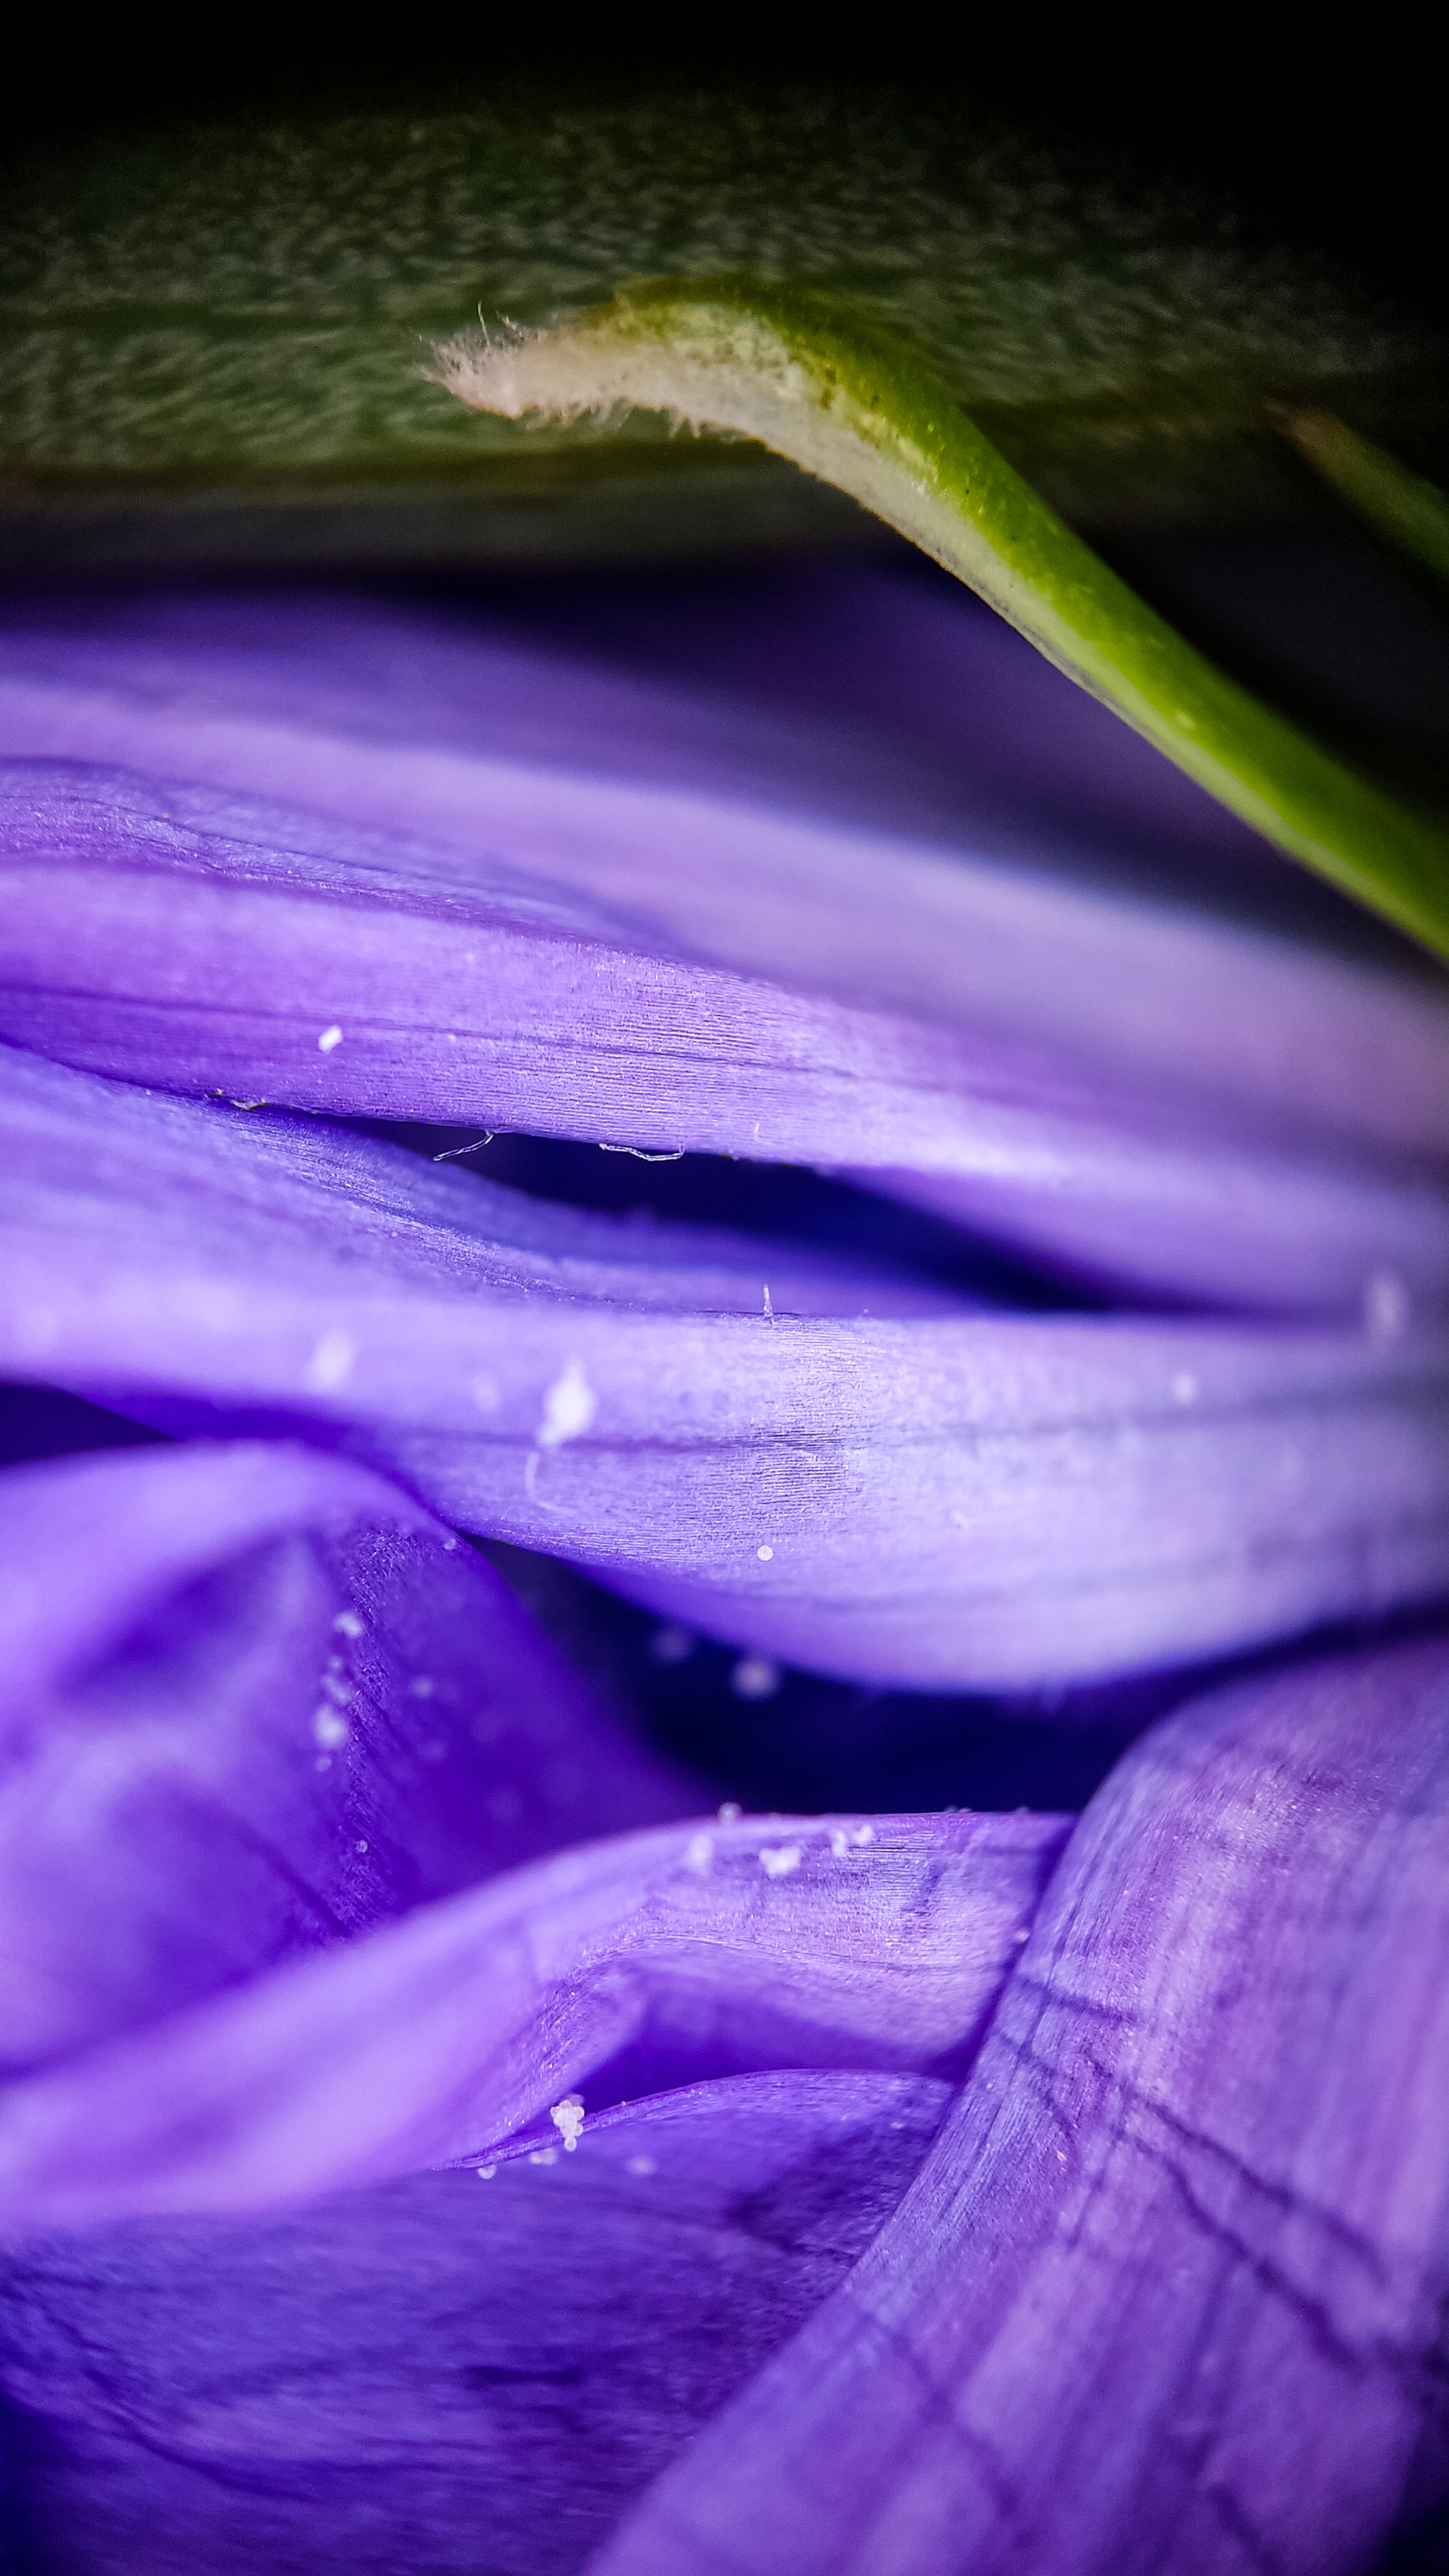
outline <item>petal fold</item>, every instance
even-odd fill
[[[1045,828],[1021,788],[1003,802],[1001,755],[914,788],[898,709],[877,706],[874,746],[841,722],[804,729],[455,622],[338,603],[161,604],[87,623],[20,621],[0,691],[0,748],[56,754],[6,765],[0,811],[9,921],[0,1009],[3,1034],[90,1068],[175,1088],[357,1114],[508,1125],[661,1152],[708,1151],[857,1171],[1065,1271],[1136,1294],[1309,1312],[1355,1308],[1380,1272],[1429,1303],[1449,1296],[1446,990],[1405,949],[1356,930],[1250,842],[1193,850],[1201,822],[1158,785],[1136,778],[1103,808],[1101,747],[1074,744],[1082,812]],[[1000,701],[1028,782],[1039,766],[1007,635],[983,645],[967,613],[964,678]],[[936,603],[883,581],[869,600],[910,672],[957,634]],[[1142,893],[1110,843],[1142,840],[1145,809],[1163,892]],[[1061,719],[1045,672],[1035,730]]]
[[[363,1470],[312,1451],[260,1444],[141,1451],[11,1470],[0,1482],[0,2064],[11,2074],[67,2055],[562,1844],[690,1810],[699,1793],[633,1740],[539,1633],[497,1574],[406,1495]]]
[[[1101,1790],[1071,1841],[971,2075],[912,2189],[843,2287],[664,2478],[596,2563],[598,2576],[746,2576],[788,2566],[800,2576],[927,2576],[1030,2568],[1035,2576],[1348,2575],[1449,2487],[1443,2314],[1449,2270],[1449,2167],[1441,2107],[1449,2077],[1449,1650],[1441,1640],[1285,1672],[1205,1698],[1144,1737]]]
[[[577,2089],[589,2109],[672,2084],[773,2067],[860,2068],[951,2077],[969,2061],[1071,1827],[1066,1817],[947,1815],[720,1821],[610,1840],[529,1865],[310,1960],[288,1963],[243,1988],[13,2084],[0,2097],[0,2228],[11,2237],[152,2212],[263,2209],[479,2156],[531,2127],[541,2151],[559,2144],[551,2109]]]
[[[0,2267],[0,2378],[16,2520],[58,2552],[110,2571],[251,2571],[266,2559],[300,2576],[352,2576],[359,2565],[420,2576],[569,2576],[635,2495],[837,2283],[909,2183],[950,2095],[929,2078],[819,2072],[758,2075],[692,2088],[588,2121],[575,2151],[502,2159],[481,2190],[473,2172],[421,2176],[270,2218],[134,2222],[82,2237],[31,2242]]]
[[[92,1396],[169,1430],[287,1430],[352,1450],[400,1476],[449,1521],[575,1560],[639,1601],[758,1650],[849,1677],[914,1686],[1024,1690],[1184,1661],[1443,1595],[1449,1503],[1449,1352],[1442,1330],[1415,1329],[1392,1300],[1357,1330],[986,1313],[938,1288],[718,1231],[579,1216],[315,1122],[163,1099],[10,1052],[1,1061],[6,1261],[0,1293],[0,1367]]]

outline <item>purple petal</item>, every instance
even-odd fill
[[[1259,1680],[1203,1700],[1146,1737],[1097,1796],[1068,1848],[966,2087],[912,2190],[839,2293],[709,2429],[598,2560],[599,2576],[940,2575],[1030,2569],[1033,2576],[1233,2576],[1346,2576],[1449,2483],[1443,2399],[1443,2299],[1449,2259],[1449,1986],[1449,1649],[1442,1640]]]
[[[762,2068],[816,2066],[954,2075],[968,2062],[1071,1826],[1064,1817],[946,1816],[721,1822],[613,1840],[535,1863],[325,1954],[285,1965],[245,1987],[11,2086],[0,2100],[0,2224],[10,2236],[150,2212],[264,2208],[479,2155],[533,2123],[555,2144],[549,2111],[577,2087],[594,2108],[656,2086]]]
[[[570,1840],[688,1811],[698,1794],[626,1737],[542,1638],[497,1575],[408,1498],[364,1471],[307,1451],[259,1446],[148,1451],[10,1471],[0,1482],[0,2063],[16,2071],[129,2028]]]
[[[575,1559],[639,1600],[759,1650],[846,1675],[919,1686],[1024,1689],[1184,1660],[1443,1594],[1449,1499],[1446,1339],[1386,1310],[1360,1332],[974,1313],[938,1291],[700,1229],[577,1216],[317,1124],[164,1100],[12,1054],[3,1064],[6,1257],[0,1292],[0,1368],[70,1387],[169,1428],[303,1427],[397,1472],[450,1521]]]
[[[151,2221],[27,2247],[0,2270],[0,2384],[9,2403],[15,2510],[60,2558],[111,2571],[251,2570],[266,2560],[299,2576],[364,2567],[430,2575],[560,2576],[579,2567],[627,2503],[837,2283],[908,2184],[950,2096],[922,2077],[763,2074],[672,2094],[589,2123],[574,2154],[505,2163],[481,2190],[472,2172],[417,2177],[279,2219]]]
[[[1158,1079],[1168,1074],[1261,1111],[1267,1103],[1315,1128],[1441,1155],[1445,1012],[1441,980],[1211,807],[1107,718],[1072,703],[1072,685],[965,601],[952,619],[915,584],[877,575],[856,584],[856,613],[891,628],[886,691],[936,688],[951,625],[971,658],[960,719],[971,743],[942,800],[921,809],[919,752],[890,708],[891,756],[852,718],[802,736],[752,712],[523,645],[505,626],[343,598],[155,599],[10,611],[0,701],[0,750],[120,766],[240,797],[277,800],[373,835],[373,869],[394,876],[397,848],[431,853],[437,893],[464,900],[478,882],[545,883],[572,922],[648,921],[665,949],[959,1025],[964,1019]],[[1065,827],[1075,809],[1098,810],[1110,770],[1172,898],[1147,901]],[[798,629],[789,660],[839,648],[838,614],[828,598]],[[1009,811],[1056,770],[1056,829]],[[1094,834],[1115,858],[1126,838],[1120,791]],[[1266,904],[1288,936],[1247,928]],[[971,788],[983,767],[995,776],[984,813]]]
[[[138,775],[29,762],[10,769],[0,837],[10,874],[5,1033],[76,1063],[174,1087],[346,1112],[512,1125],[663,1151],[706,1150],[852,1169],[1081,1274],[1172,1295],[1299,1310],[1356,1307],[1376,1272],[1437,1303],[1449,1288],[1449,1203],[1443,1188],[1449,1016],[1442,984],[1387,942],[1355,960],[1324,941],[1314,895],[1278,889],[1296,933],[1129,892],[1016,832],[1007,850],[882,831],[882,798],[847,738],[802,741],[725,722],[706,756],[713,708],[396,611],[253,604],[112,612],[96,631],[24,627],[0,699],[0,743],[126,760]],[[1184,821],[1167,796],[1164,834]]]

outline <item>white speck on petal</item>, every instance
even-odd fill
[[[640,2154],[626,2159],[626,2170],[631,2174],[642,2177],[652,2176],[657,2170],[656,2160],[649,2156]]]
[[[530,2153],[528,2161],[533,2166],[551,2166],[557,2162],[557,2151],[552,2148],[544,2148]]]
[[[332,1024],[319,1035],[317,1042],[319,1051],[328,1055],[342,1042],[343,1031],[340,1025]]]
[[[422,1674],[413,1676],[408,1684],[408,1690],[411,1696],[426,1699],[434,1695],[436,1686],[431,1677]]]
[[[323,1676],[322,1687],[330,1700],[338,1707],[346,1707],[354,1696],[353,1686],[336,1672],[330,1671]]]
[[[595,1418],[598,1400],[578,1360],[571,1360],[545,1392],[543,1417],[535,1436],[539,1450],[554,1450],[585,1433]]]
[[[358,1838],[355,1843],[355,1851],[359,1856],[368,1854],[369,1844],[365,1838]]]
[[[701,1874],[708,1873],[713,1853],[713,1840],[707,1832],[698,1832],[690,1838],[684,1856],[686,1866]]]
[[[1199,1392],[1199,1381],[1192,1371],[1182,1370],[1174,1375],[1171,1382],[1171,1392],[1174,1401],[1180,1405],[1190,1405],[1195,1401]]]
[[[476,2168],[477,2176],[480,2180],[489,2181],[495,2177],[498,2168],[493,2163]]]
[[[783,1846],[763,1848],[758,1855],[759,1865],[769,1878],[778,1878],[790,1874],[799,1867],[803,1857],[802,1847],[796,1843]]]
[[[735,1664],[730,1677],[730,1686],[735,1695],[745,1699],[757,1700],[773,1696],[781,1686],[782,1676],[779,1667],[769,1658],[759,1655],[746,1655]]]
[[[1382,1269],[1375,1272],[1366,1283],[1363,1299],[1364,1322],[1369,1338],[1377,1342],[1392,1342],[1401,1338],[1410,1320],[1411,1302],[1406,1286],[1400,1277],[1391,1270]]]
[[[724,1801],[717,1810],[718,1821],[727,1824],[739,1820],[743,1812],[741,1805],[734,1801]]]
[[[332,1623],[334,1631],[354,1640],[363,1636],[365,1624],[362,1618],[354,1609],[344,1609],[337,1614]]]
[[[350,1730],[346,1720],[332,1706],[319,1706],[312,1719],[312,1733],[317,1744],[327,1750],[335,1750],[347,1742]]]
[[[574,2152],[577,2148],[585,2119],[585,2110],[582,2096],[572,2092],[550,2108],[550,2118],[560,2133],[565,2152]]]
[[[769,1562],[773,1559],[774,1551],[773,1546],[767,1543],[759,1545],[756,1552],[758,1560],[762,1562]]]
[[[844,1859],[849,1857],[851,1846],[850,1838],[843,1829],[837,1827],[830,1830],[830,1847],[833,1858]]]
[[[863,1848],[872,1844],[875,1838],[875,1827],[867,1821],[855,1830],[854,1841],[857,1847]]]
[[[763,1290],[763,1312],[764,1318],[771,1321],[775,1320],[770,1290],[768,1284],[765,1284]]]
[[[323,1393],[340,1386],[351,1373],[357,1354],[354,1339],[343,1330],[334,1328],[323,1334],[314,1349],[303,1372],[303,1383],[310,1392]]]

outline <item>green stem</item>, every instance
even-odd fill
[[[722,279],[701,284],[658,281],[537,334],[461,335],[436,351],[435,378],[469,406],[511,416],[566,418],[641,408],[665,412],[680,424],[752,437],[851,494],[973,587],[1045,654],[1254,829],[1449,959],[1449,832],[1345,766],[1215,668],[1148,607],[1050,510],[973,425],[935,373],[886,331],[809,292]]]
[[[1445,582],[1449,582],[1449,499],[1436,486],[1405,468],[1385,451],[1359,435],[1329,413],[1285,410],[1276,415],[1284,432],[1341,498],[1387,542]]]

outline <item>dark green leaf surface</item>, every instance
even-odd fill
[[[428,343],[481,315],[535,322],[661,270],[698,279],[728,269],[825,291],[903,333],[1014,462],[1076,522],[1106,525],[1294,507],[1298,470],[1263,418],[1268,397],[1333,408],[1381,435],[1444,412],[1443,354],[1416,324],[1308,254],[1254,243],[1221,206],[1149,188],[1016,134],[958,97],[929,112],[892,94],[810,88],[765,99],[716,93],[600,102],[502,90],[472,113],[369,115],[186,128],[39,155],[10,173],[0,308],[5,396],[0,424],[0,543],[97,560],[280,551],[298,556],[612,555],[840,530],[843,513],[781,468],[710,444],[675,447],[640,420],[606,443],[589,424],[534,437],[459,413],[420,372]]]

